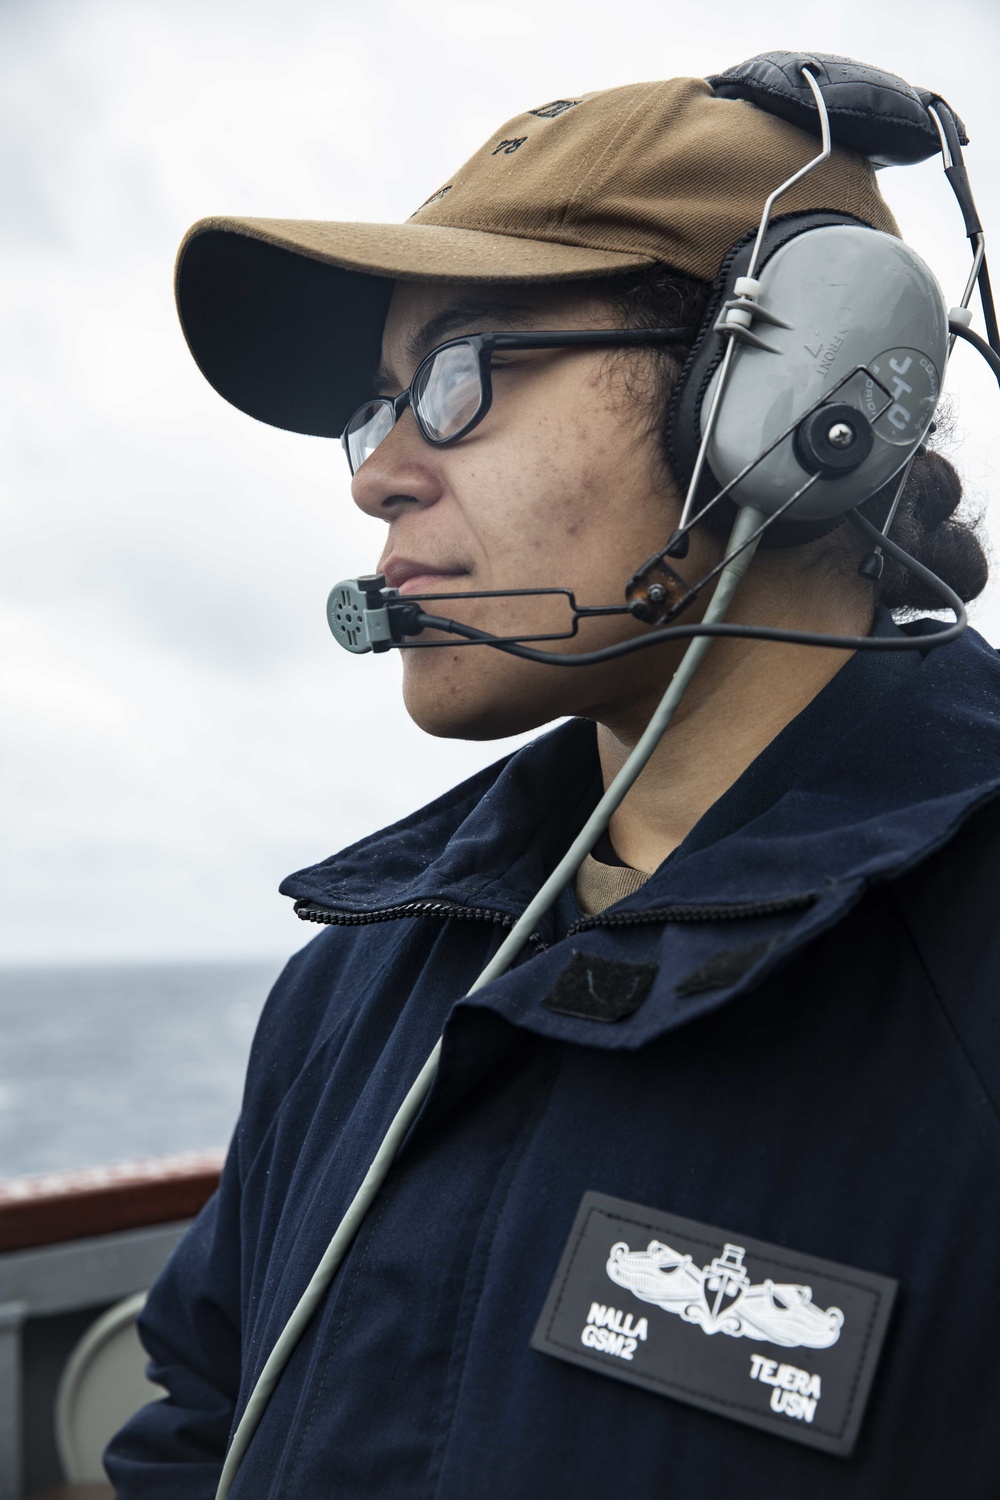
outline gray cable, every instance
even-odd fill
[[[224,1463],[215,1500],[225,1500],[244,1455],[284,1367],[340,1265],[386,1177],[401,1144],[433,1085],[441,1052],[439,1039],[396,1113],[357,1192],[264,1365],[238,1425]],[[703,635],[692,640],[665,693],[638,742],[564,856],[522,914],[495,955],[468,990],[469,996],[504,974],[606,828],[611,817],[647,763],[670,722],[713,639]],[[746,541],[763,520],[763,514],[749,506],[739,511],[726,551],[735,554],[723,570],[703,618],[709,623],[722,620],[756,549],[757,540]]]
[[[501,947],[468,991],[472,994],[504,973],[559,895],[607,827],[612,816],[644,768],[670,722],[708,648],[711,637],[699,637],[692,640],[665,693],[638,742],[564,856],[522,914]],[[740,509],[726,548],[727,555],[743,548],[724,568],[703,617],[706,624],[722,620],[756,549],[758,539],[747,547],[746,540],[764,519],[763,514],[750,506]]]

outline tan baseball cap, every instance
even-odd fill
[[[758,222],[767,194],[818,151],[815,136],[742,100],[717,97],[703,79],[685,78],[633,85],[547,102],[509,121],[403,224],[209,217],[192,226],[180,247],[176,273],[177,306],[190,349],[206,378],[231,403],[260,420],[298,432],[337,437],[356,406],[369,395],[385,314],[395,279],[538,284],[604,276],[658,263],[712,282],[730,245]],[[777,212],[819,209],[847,212],[890,234],[899,232],[866,157],[835,147],[830,159],[782,198]]]

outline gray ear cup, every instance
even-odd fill
[[[696,512],[815,402],[847,403],[872,424],[872,443],[853,419],[833,435],[834,450],[824,448],[823,417],[809,423],[809,431],[783,441],[735,490],[740,500],[771,512],[814,472],[821,476],[795,508],[795,519],[779,521],[765,533],[764,546],[804,544],[836,526],[845,511],[873,496],[902,467],[922,439],[937,402],[947,351],[947,316],[942,292],[924,262],[904,243],[846,214],[808,212],[776,218],[767,233],[758,271],[762,307],[778,320],[760,324],[762,340],[738,348],[695,502]],[[667,413],[665,445],[680,492],[686,493],[727,339],[715,327],[748,264],[755,235],[751,230],[729,252],[717,278],[698,336],[676,386]],[[726,497],[703,523],[722,532],[732,525],[735,505]],[[874,378],[849,375],[857,365],[865,365]],[[849,452],[837,454],[834,444],[847,441]]]
[[[723,484],[734,483],[733,499],[771,515],[807,482],[811,484],[787,515],[790,523],[822,522],[838,518],[873,496],[901,470],[924,437],[937,406],[948,348],[948,323],[943,293],[922,258],[898,237],[852,224],[815,227],[778,247],[760,272],[759,307],[780,321],[759,323],[761,337],[737,347],[707,452],[712,471]],[[717,375],[706,388],[701,417],[711,408]],[[738,478],[760,453],[764,455],[743,478]]]
[[[665,439],[671,471],[682,496],[687,492],[698,451],[704,399],[725,351],[726,339],[714,330],[725,302],[734,296],[735,281],[747,271],[757,230],[751,229],[733,245],[723,261],[694,344],[680,374],[667,409]],[[852,225],[877,233],[856,217],[836,212],[803,211],[774,219],[766,234],[761,260],[762,268],[776,251],[795,237],[814,228],[835,225]],[[814,539],[839,523],[839,517],[832,521],[813,523],[778,522],[766,532],[762,543],[767,546],[795,545]],[[714,508],[706,524],[721,536],[727,534],[734,522],[736,505],[727,498]],[[695,510],[701,509],[722,486],[708,465],[703,472],[695,499]]]

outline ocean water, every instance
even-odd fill
[[[281,963],[245,962],[0,969],[0,1178],[227,1145],[238,1114],[244,1070],[256,1020]]]

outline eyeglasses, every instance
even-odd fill
[[[486,415],[492,403],[492,357],[495,351],[545,349],[584,346],[603,347],[690,343],[696,331],[692,328],[667,329],[595,330],[525,333],[481,333],[450,340],[431,351],[418,366],[408,389],[395,397],[380,397],[364,402],[349,419],[341,440],[353,476],[382,442],[408,407],[412,410],[420,434],[427,443],[438,448],[455,442],[469,433]]]

